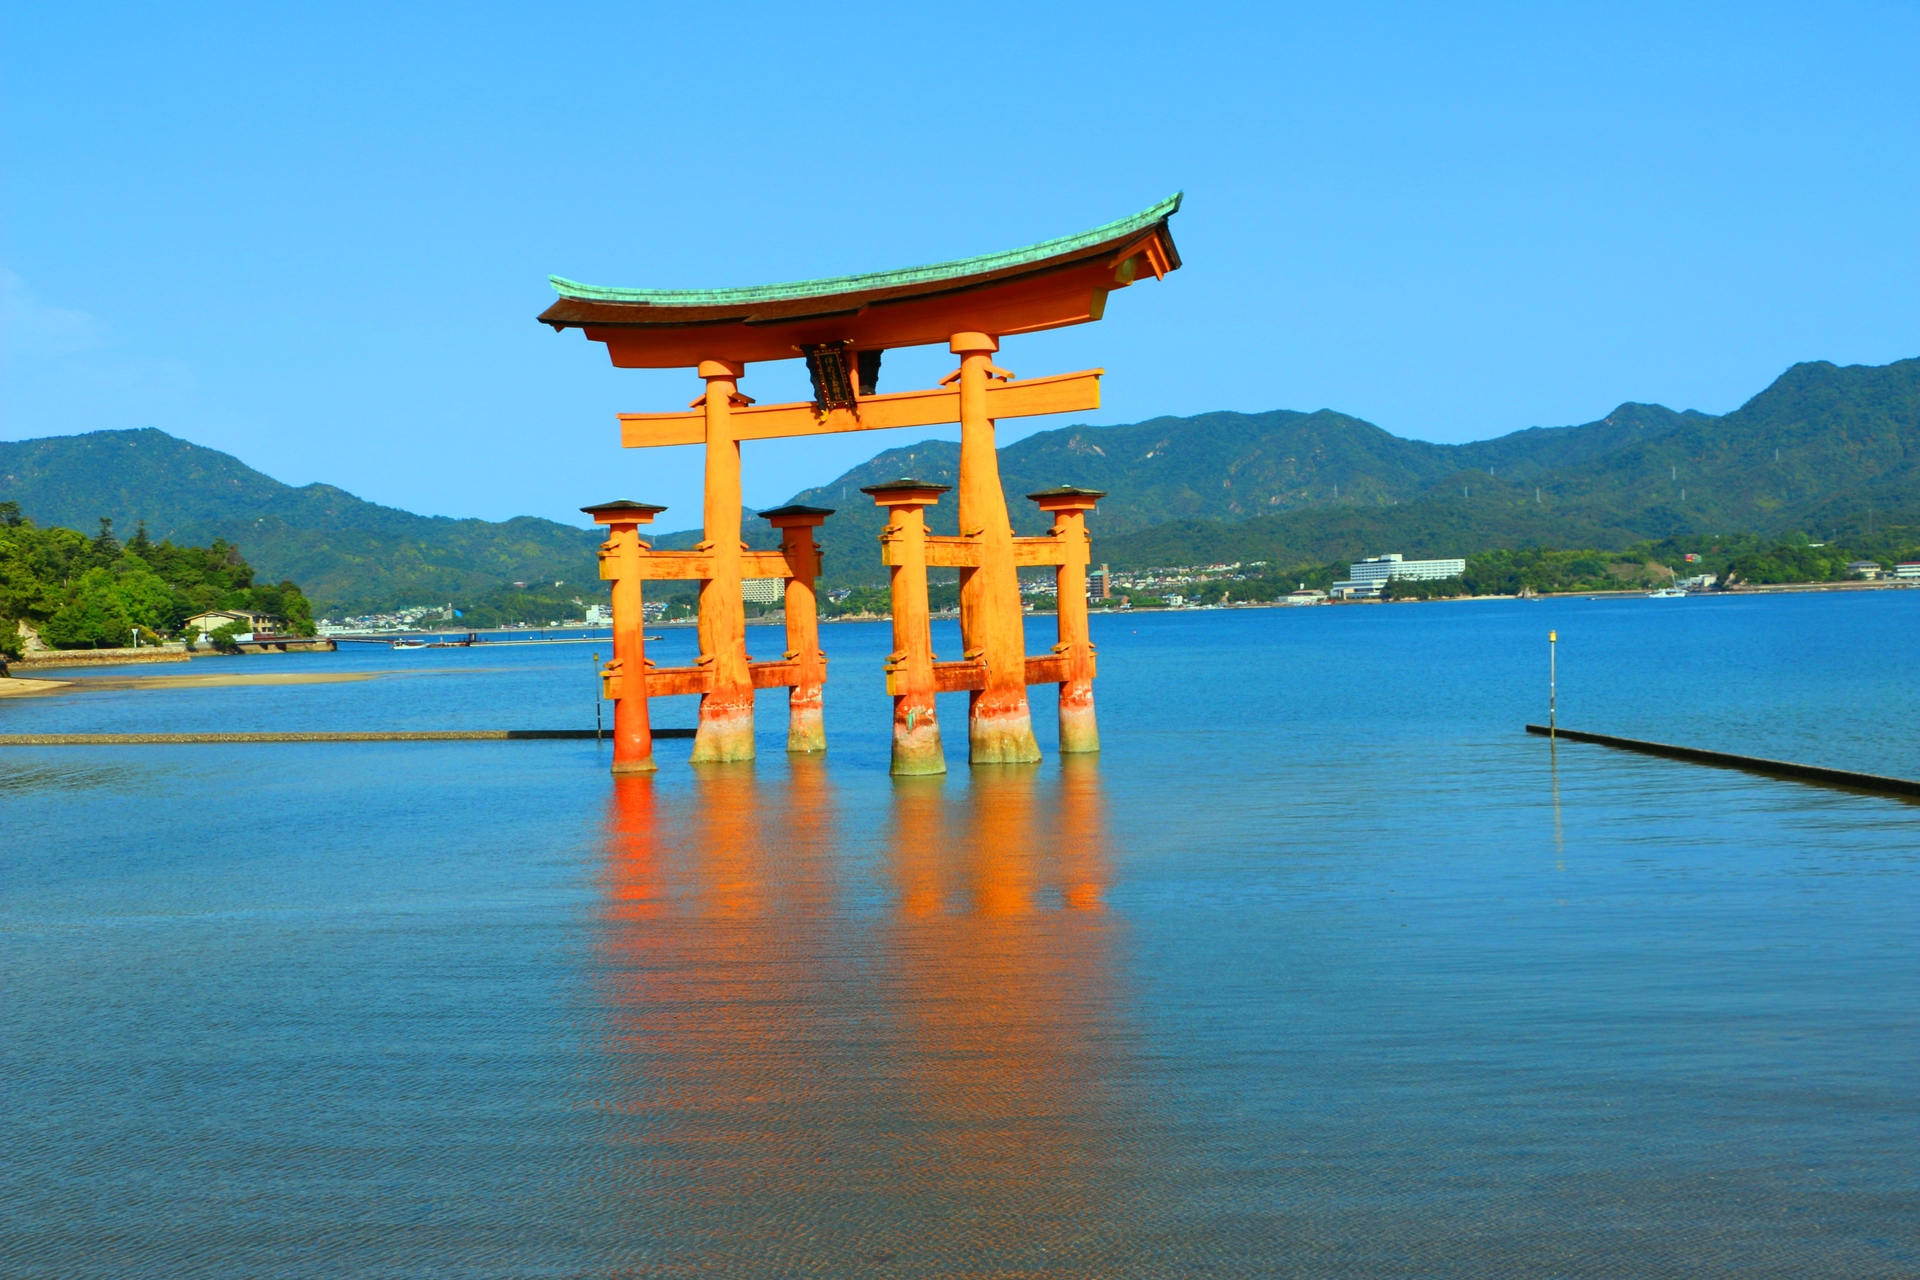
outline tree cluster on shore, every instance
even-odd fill
[[[102,517],[96,536],[58,527],[42,528],[24,516],[16,502],[0,502],[0,654],[18,659],[25,645],[23,625],[37,632],[44,644],[57,649],[109,648],[185,635],[187,619],[214,610],[247,610],[281,617],[288,634],[314,635],[310,604],[297,584],[255,585],[254,572],[235,547],[218,538],[208,547],[178,547],[169,540],[154,543],[142,525],[124,545],[113,534],[111,521]]]

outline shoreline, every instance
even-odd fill
[[[1473,595],[1401,600],[1323,600],[1310,605],[1294,605],[1285,600],[1257,601],[1233,601],[1207,606],[1146,606],[1123,609],[1090,607],[1090,615],[1197,612],[1211,610],[1369,606],[1403,604],[1438,604],[1480,601],[1609,599],[1648,598],[1649,588],[1536,593],[1532,595]],[[1688,593],[1690,597],[1708,597],[1794,593],[1828,593],[1920,589],[1920,579],[1815,583],[1747,584]],[[467,628],[442,631],[420,631],[347,637],[356,641],[486,634],[516,634],[526,631],[568,631],[589,629],[582,627],[500,628],[490,633]],[[863,613],[817,618],[820,625],[891,621],[890,613]],[[74,665],[129,659],[79,657],[71,661],[23,661],[15,666]],[[647,621],[647,628],[693,629],[699,624],[696,618]],[[745,618],[746,626],[784,626],[784,617],[777,613]],[[930,613],[930,620],[955,620],[959,616],[956,610]],[[1057,609],[1035,610],[1022,616],[1055,616]],[[185,660],[183,655],[134,659],[140,661]],[[607,640],[611,637],[568,637],[578,641]],[[194,654],[198,657],[242,655]],[[74,654],[107,653],[82,650]],[[473,647],[487,648],[486,641]]]
[[[183,646],[171,644],[160,646],[145,646],[138,648],[57,650],[53,649],[34,649],[9,664],[14,667],[36,669],[48,667],[88,666],[183,662],[190,661],[192,656]]]
[[[1530,595],[1488,594],[1394,600],[1321,600],[1309,605],[1293,605],[1286,601],[1229,601],[1218,605],[1089,610],[1091,614],[1124,613],[1188,612],[1224,609],[1298,608],[1433,604],[1489,601],[1611,599],[1651,598],[1648,588],[1534,593]],[[1741,585],[1687,593],[1689,598],[1800,593],[1841,593],[1888,590],[1920,589],[1920,580],[1901,580]]]

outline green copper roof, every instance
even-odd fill
[[[762,286],[707,290],[650,290],[607,288],[589,285],[550,275],[550,284],[561,297],[597,301],[687,307],[737,305],[802,299],[978,275],[1039,261],[1141,232],[1168,218],[1179,209],[1184,193],[1179,193],[1138,214],[1080,233],[1009,251],[890,272],[880,272]]]
[[[861,492],[873,495],[902,491],[925,491],[937,493],[944,493],[951,490],[953,486],[907,477],[901,477],[882,483],[861,487]]]

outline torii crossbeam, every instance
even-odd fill
[[[1021,380],[992,363],[1003,337],[1099,320],[1112,293],[1149,274],[1158,280],[1181,265],[1167,225],[1182,199],[1177,195],[1131,218],[1019,250],[918,268],[780,285],[720,290],[603,289],[552,276],[559,299],[539,317],[557,330],[577,328],[604,345],[618,368],[694,367],[707,388],[686,412],[619,414],[624,447],[705,444],[704,540],[675,577],[700,576],[700,679],[653,691],[629,669],[618,685],[624,697],[697,690],[703,696],[692,758],[698,762],[752,758],[752,689],[772,681],[747,660],[741,580],[747,553],[741,540],[740,443],[749,440],[952,423],[961,425],[958,545],[926,561],[960,568],[962,646],[966,680],[945,687],[970,689],[969,758],[979,764],[1038,760],[1025,689],[1033,666],[1062,683],[1062,751],[1097,750],[1091,694],[1092,660],[1081,607],[1074,641],[1063,632],[1054,660],[1026,659],[1017,565],[1086,563],[1083,515],[1091,500],[1049,498],[1043,505],[1056,512],[1056,534],[1019,543],[1059,542],[1059,548],[1016,547],[997,468],[993,422],[1002,418],[1097,409],[1101,369]],[[876,391],[881,355],[886,349],[945,342],[961,363],[937,388],[888,394]],[[816,392],[813,402],[759,406],[738,391],[748,363],[804,357]],[[895,729],[897,770],[904,746],[924,765],[929,728],[938,742],[930,697],[918,700]],[[642,577],[669,577],[664,552],[634,560]],[[817,732],[790,732],[790,742],[825,742]],[[924,599],[915,625],[925,628]]]

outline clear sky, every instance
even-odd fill
[[[4,439],[147,425],[226,451],[291,484],[319,480],[426,514],[570,519],[582,503],[623,496],[671,505],[664,527],[698,523],[699,450],[619,451],[612,414],[678,408],[699,389],[691,372],[614,371],[598,345],[536,325],[552,273],[610,286],[737,286],[895,267],[1014,247],[1113,220],[1184,188],[1188,203],[1173,225],[1186,269],[1114,295],[1104,323],[1008,341],[999,362],[1023,375],[1105,366],[1103,424],[1216,409],[1337,408],[1412,437],[1451,442],[1597,418],[1625,399],[1726,412],[1800,359],[1872,364],[1920,354],[1920,11],[1912,3],[1487,5],[653,5],[6,5],[1,47],[5,143],[0,285],[4,290]],[[767,506],[913,434],[748,445],[747,501]],[[951,358],[931,349],[888,355],[882,390],[931,385]],[[751,368],[742,389],[763,400],[805,399],[804,370],[788,362]],[[1003,440],[1062,421],[1008,422]]]

